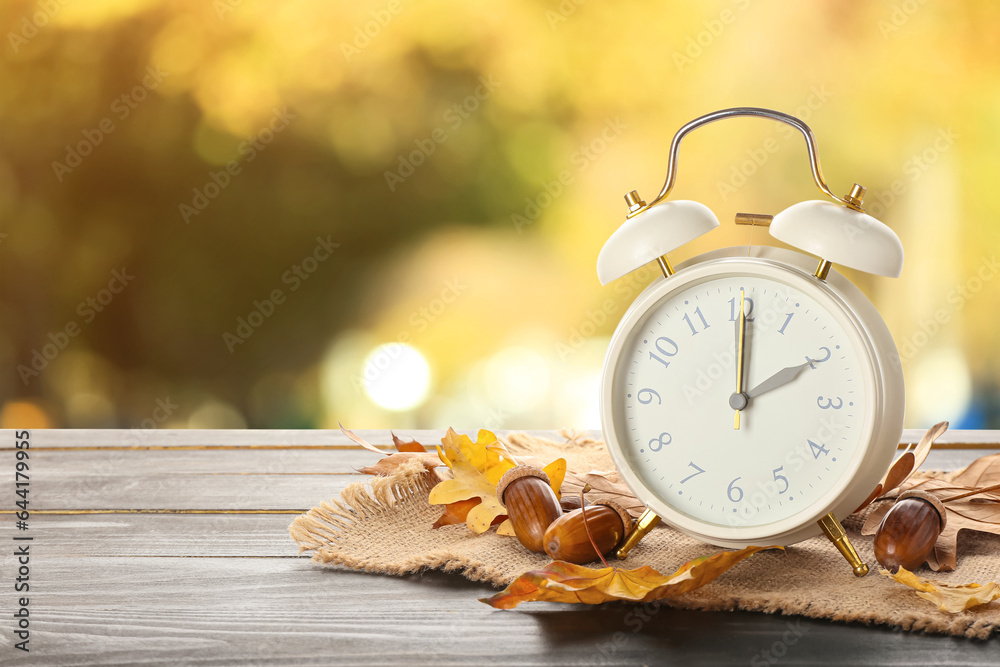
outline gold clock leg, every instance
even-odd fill
[[[639,518],[636,522],[635,526],[626,538],[622,546],[617,549],[616,554],[617,558],[624,559],[627,555],[639,542],[642,538],[652,530],[655,526],[659,524],[661,519],[648,508]]]
[[[818,522],[825,535],[838,549],[852,567],[855,576],[860,577],[865,576],[869,571],[868,567],[862,560],[849,540],[843,527],[832,513],[829,513]]]

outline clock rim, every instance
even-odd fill
[[[833,270],[823,283],[812,276],[811,266],[817,261],[795,251],[765,246],[749,248],[743,246],[712,251],[685,261],[671,278],[654,280],[636,299],[623,316],[612,337],[605,360],[601,382],[600,409],[602,427],[609,452],[622,478],[642,502],[667,523],[697,539],[722,546],[741,547],[766,541],[771,544],[792,544],[819,534],[818,520],[832,511],[839,519],[852,512],[869,494],[881,478],[898,446],[903,420],[903,381],[897,350],[884,321],[864,294],[844,276]],[[841,478],[822,496],[801,511],[784,519],[754,526],[726,526],[697,519],[681,512],[649,489],[628,466],[613,425],[623,422],[623,403],[615,405],[612,399],[616,371],[626,342],[639,320],[671,293],[704,279],[731,273],[727,268],[749,263],[752,269],[763,268],[759,276],[775,279],[774,269],[783,274],[779,277],[791,286],[811,294],[843,324],[858,346],[865,377],[867,410],[862,441]],[[843,317],[832,311],[831,306],[837,307]]]

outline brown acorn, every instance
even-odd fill
[[[545,552],[552,558],[578,564],[588,563],[600,557],[593,547],[596,543],[601,555],[609,553],[621,542],[631,529],[632,519],[626,510],[613,501],[607,500],[586,506],[586,527],[584,523],[584,509],[576,509],[565,514],[550,525],[544,535]],[[594,542],[588,537],[587,527]]]
[[[901,494],[894,505],[884,517],[875,534],[874,543],[874,551],[877,561],[885,568],[894,572],[900,567],[912,571],[920,567],[931,553],[940,534],[946,524],[946,511],[942,502],[931,494],[920,491],[908,491]]]
[[[497,497],[506,509],[516,536],[522,545],[532,551],[540,552],[544,550],[543,538],[546,530],[551,523],[562,515],[563,511],[559,500],[550,485],[549,478],[541,469],[527,465],[519,465],[507,471],[497,484]]]

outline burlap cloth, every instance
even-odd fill
[[[441,515],[441,507],[427,504],[429,491],[439,479],[414,460],[391,475],[351,485],[338,497],[298,517],[289,528],[293,539],[318,563],[398,576],[430,567],[459,573],[469,579],[504,587],[523,572],[545,566],[551,559],[524,549],[514,538],[498,536],[492,531],[476,536],[463,523],[432,530],[430,525]],[[895,626],[909,630],[986,639],[1000,628],[1000,601],[957,614],[944,613],[910,589],[879,575],[872,551],[872,538],[860,535],[864,516],[854,515],[843,522],[861,557],[873,567],[870,575],[857,579],[844,559],[825,538],[813,538],[785,550],[759,553],[700,589],[664,602],[675,607],[694,610],[745,610]],[[513,456],[529,454],[547,462],[563,456],[570,470],[579,472],[614,469],[602,442],[571,436],[562,444],[522,434],[511,434],[506,439]],[[958,569],[949,573],[919,570],[921,577],[952,584],[995,582],[1000,574],[1000,537],[964,530],[959,537]],[[660,526],[651,532],[619,567],[650,565],[666,575],[690,559],[718,551],[670,528]]]

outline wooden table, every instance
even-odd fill
[[[684,612],[664,608],[639,622],[626,605],[587,607],[537,603],[509,612],[492,610],[476,600],[493,589],[436,571],[399,578],[317,567],[300,555],[286,530],[293,517],[363,477],[352,471],[374,459],[336,431],[30,431],[29,529],[18,531],[14,493],[15,431],[0,431],[4,509],[0,522],[0,664],[498,664],[899,664],[999,664],[1000,639],[980,642],[799,618],[749,613]],[[954,469],[996,449],[1000,432],[948,432],[924,467]],[[19,596],[29,596],[29,653],[14,648]],[[30,593],[13,593],[19,565],[14,550],[30,544]],[[400,434],[433,444],[441,432],[415,431]],[[373,443],[388,444],[388,432],[360,432]],[[903,440],[916,440],[920,433],[907,431]]]

